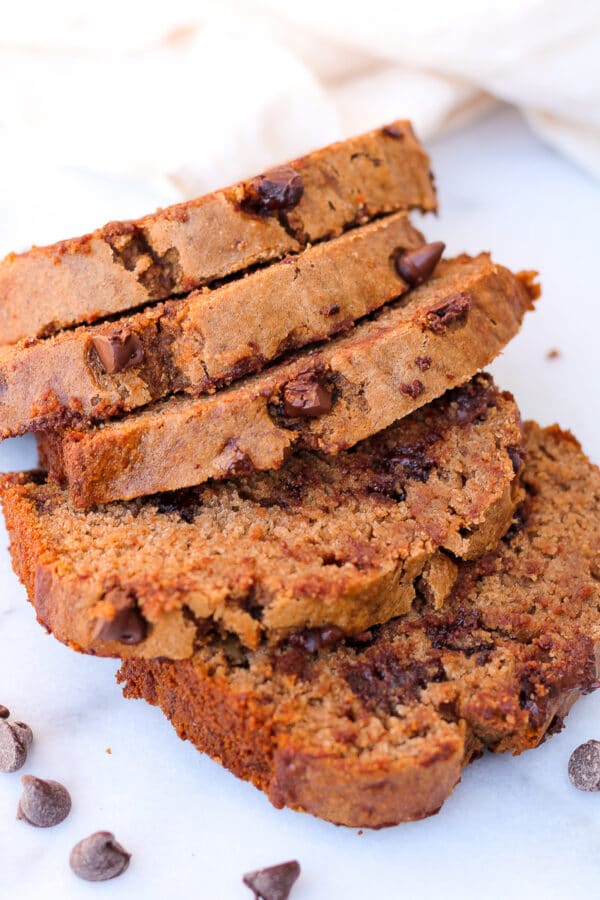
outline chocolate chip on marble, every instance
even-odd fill
[[[68,815],[71,809],[71,798],[69,793],[63,785],[53,780],[45,780],[29,775],[24,775],[21,780],[23,785],[23,793],[19,802],[17,813],[17,818],[37,827],[52,827],[62,822]]]
[[[9,709],[5,706],[0,704],[0,719],[5,719],[9,718],[10,714],[10,713]]]
[[[129,645],[135,645],[142,642],[146,637],[148,629],[148,624],[138,609],[132,601],[126,606],[118,610],[112,619],[103,620],[97,627],[94,636],[98,641],[116,641]]]
[[[243,883],[253,891],[255,900],[287,900],[293,886],[300,874],[300,864],[296,861],[290,861],[285,863],[248,873],[243,876]]]
[[[250,209],[267,212],[281,210],[290,210],[298,204],[303,194],[304,188],[302,176],[290,166],[282,166],[270,170],[252,181],[248,186],[243,206]]]
[[[295,379],[287,383],[283,390],[284,412],[289,418],[302,417],[307,418],[316,417],[331,410],[332,404],[331,392],[324,380],[315,373],[310,372],[301,374]]]
[[[0,771],[8,773],[14,772],[22,768],[26,761],[29,749],[33,740],[33,735],[31,729],[23,723],[10,721],[3,717],[0,721]]]
[[[128,867],[131,856],[115,839],[114,835],[107,831],[99,831],[80,841],[71,852],[69,861],[72,871],[81,879],[92,882],[109,880],[123,874]]]
[[[412,249],[400,249],[395,252],[395,265],[398,273],[411,287],[415,287],[423,283],[431,276],[445,249],[445,244],[441,242],[434,242]]]
[[[571,755],[568,765],[568,775],[573,785],[580,790],[592,792],[600,791],[600,741],[590,740],[576,748]]]
[[[138,336],[128,329],[123,328],[110,335],[95,335],[92,339],[92,343],[97,353],[103,368],[107,374],[114,374],[140,364],[144,357],[144,349]]]

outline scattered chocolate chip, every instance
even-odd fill
[[[5,719],[9,718],[10,714],[8,708],[3,705],[0,704],[0,719]]]
[[[577,789],[591,792],[600,791],[600,741],[590,740],[575,749],[571,755],[568,765],[568,774],[572,783]]]
[[[431,331],[435,334],[442,334],[448,326],[454,322],[463,321],[471,308],[472,302],[468,296],[461,294],[456,294],[450,298],[447,302],[429,310],[426,314],[423,321],[423,326]]]
[[[415,358],[414,362],[420,370],[424,372],[429,370],[431,366],[432,362],[432,358],[429,356],[420,356]]]
[[[290,166],[280,166],[269,171],[250,182],[246,190],[246,196],[242,203],[242,207],[258,212],[267,212],[279,210],[291,210],[297,205],[302,197],[304,189],[302,176]]]
[[[110,619],[101,620],[97,626],[94,636],[98,641],[117,641],[129,645],[134,645],[143,641],[147,635],[148,624],[135,604],[135,600],[129,596],[124,596],[114,603],[116,610],[115,615]]]
[[[156,511],[162,514],[177,513],[182,520],[189,524],[193,522],[200,509],[202,501],[196,488],[184,488],[176,491],[160,493],[151,498],[156,505]]]
[[[293,886],[300,874],[300,864],[296,861],[290,861],[285,863],[248,873],[243,876],[243,883],[253,891],[255,900],[287,900]]]
[[[415,287],[423,283],[431,276],[445,249],[445,244],[441,242],[434,242],[409,250],[401,248],[395,252],[395,265],[398,273],[411,287]]]
[[[26,761],[29,749],[33,740],[31,729],[23,723],[10,721],[3,716],[0,720],[0,771],[7,773],[14,772],[22,768]]]
[[[49,780],[43,780],[26,774],[21,780],[23,785],[23,793],[19,802],[17,813],[17,818],[37,827],[52,827],[62,822],[68,815],[71,809],[71,798],[69,793],[63,785],[55,781]]]
[[[303,373],[294,380],[286,384],[283,391],[284,409],[285,415],[289,417],[316,417],[331,410],[332,404],[331,391],[321,378],[316,373]]]
[[[425,387],[423,383],[419,380],[415,379],[410,383],[405,383],[401,384],[401,392],[415,400],[418,397],[425,391]]]
[[[97,353],[103,368],[107,374],[114,374],[140,364],[145,356],[140,338],[128,329],[123,328],[110,335],[95,335],[92,339],[92,343]]]
[[[71,852],[69,861],[72,871],[81,879],[92,882],[109,880],[119,876],[125,872],[128,867],[131,856],[115,839],[113,834],[107,831],[99,831],[80,841]]]
[[[404,135],[401,129],[397,125],[393,125],[384,126],[381,130],[382,134],[389,137],[396,139],[402,139]]]

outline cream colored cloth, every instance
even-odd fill
[[[295,2],[224,0],[213,2],[174,0],[159,4],[108,0],[98,5],[56,0],[52,3],[18,3],[4,10],[0,41],[0,138],[3,150],[0,183],[11,203],[22,179],[70,166],[103,176],[121,176],[148,184],[167,201],[197,194],[249,174],[325,143],[400,117],[411,117],[421,138],[428,139],[475,116],[499,100],[517,105],[543,139],[600,177],[600,0],[452,0],[330,2],[318,0]]]

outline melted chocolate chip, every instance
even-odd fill
[[[201,503],[197,489],[193,488],[186,488],[171,492],[166,492],[156,495],[152,500],[156,505],[156,511],[162,514],[176,513],[184,522],[189,523],[193,522],[199,510]]]
[[[304,189],[302,176],[290,166],[280,166],[269,171],[250,182],[246,190],[246,196],[242,203],[242,208],[256,212],[288,211],[294,208],[301,200]]]
[[[144,351],[140,338],[128,329],[123,328],[110,335],[96,335],[92,338],[92,342],[104,370],[108,374],[114,374],[140,364],[144,357]]]
[[[18,805],[17,818],[37,827],[52,827],[63,821],[68,815],[71,809],[71,798],[69,793],[63,785],[55,781],[50,780],[46,781],[26,774],[21,780],[23,785],[23,793]]]
[[[329,648],[336,645],[345,638],[345,634],[343,630],[336,626],[324,626],[320,627],[308,628],[293,634],[289,637],[289,644],[302,649],[309,653],[314,653],[324,648]]]
[[[420,356],[415,358],[414,362],[420,370],[424,372],[429,370],[431,366],[432,362],[432,358],[429,356]]]
[[[507,452],[511,460],[514,472],[516,474],[520,471],[524,464],[525,458],[525,452],[523,447],[517,446],[507,446]]]
[[[319,416],[330,411],[332,406],[332,395],[330,390],[323,378],[314,373],[302,373],[295,379],[287,383],[283,390],[283,400],[285,416],[292,418],[302,417],[310,418]]]
[[[243,877],[243,883],[253,891],[255,900],[287,900],[293,886],[300,874],[300,865],[296,860],[247,873]]]
[[[148,625],[132,599],[129,605],[117,610],[116,614],[112,619],[102,621],[98,626],[95,633],[95,638],[100,641],[117,641],[124,644],[135,645],[140,643],[147,637]]]
[[[400,248],[396,251],[394,259],[397,272],[404,281],[411,287],[415,287],[425,282],[432,274],[443,253],[446,245],[442,242],[434,242],[409,250]]]
[[[69,861],[72,871],[81,879],[93,882],[109,880],[121,875],[128,867],[131,856],[116,840],[112,833],[105,831],[99,831],[77,843],[71,852]]]
[[[403,665],[390,648],[372,648],[346,670],[345,679],[351,689],[368,708],[384,709],[391,714],[395,713],[397,706],[417,699],[430,682],[441,682],[447,680],[446,674],[440,661],[436,659],[424,662],[417,661]]]
[[[442,304],[429,310],[425,316],[423,322],[423,326],[431,331],[435,334],[442,334],[453,322],[461,322],[465,320],[472,305],[471,299],[467,295],[457,294],[452,296],[449,300]]]
[[[405,383],[401,384],[401,392],[415,400],[418,397],[425,391],[425,387],[423,383],[419,380],[415,379],[410,383]]]

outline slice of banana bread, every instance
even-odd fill
[[[65,425],[68,421],[99,420],[139,407],[178,390],[198,395],[254,371],[289,350],[315,342],[349,329],[355,321],[408,291],[409,284],[400,274],[412,248],[422,257],[429,246],[434,257],[426,259],[432,271],[443,250],[443,244],[424,245],[423,236],[412,227],[405,213],[399,213],[352,231],[213,290],[206,289],[111,322],[64,332],[42,341],[27,340],[0,349],[0,437]]]
[[[5,258],[0,264],[0,344],[14,343],[22,338],[52,334],[65,327],[136,308],[148,302],[183,293],[235,273],[284,257],[314,242],[340,235],[343,230],[384,214],[412,208],[435,210],[436,200],[429,160],[407,121],[397,121],[388,126],[317,151],[260,176],[194,200],[164,209],[136,221],[110,223],[92,234]]]
[[[379,827],[435,814],[459,780],[463,766],[483,750],[519,752],[537,745],[545,735],[559,729],[569,708],[582,693],[598,687],[596,656],[600,647],[600,471],[588,462],[572,435],[530,424],[526,428],[525,501],[499,548],[476,562],[460,563],[457,584],[439,612],[425,601],[414,612],[331,649],[292,642],[250,653],[230,640],[203,646],[192,659],[180,662],[127,660],[119,673],[128,697],[141,697],[162,708],[180,734],[240,776],[265,791],[273,804],[301,809],[334,822],[357,827]]]
[[[469,384],[446,395],[383,432],[334,458],[305,452],[291,458],[281,470],[85,512],[75,510],[55,483],[36,482],[30,475],[7,476],[2,493],[14,565],[42,622],[61,640],[96,654],[185,657],[215,632],[236,634],[246,647],[277,643],[292,632],[300,642],[329,641],[341,634],[355,634],[410,609],[417,580],[439,606],[453,584],[456,567],[450,555],[473,558],[494,546],[510,523],[519,495],[521,423],[513,397],[497,391],[488,375],[479,375]]]
[[[308,351],[212,395],[196,399],[174,397],[125,418],[104,423],[90,430],[75,429],[43,436],[39,444],[42,461],[55,479],[67,482],[73,503],[80,507],[190,486],[215,478],[220,479],[279,467],[292,450],[307,448],[334,454],[381,430],[458,384],[462,384],[491,361],[518,331],[525,311],[531,308],[537,289],[531,285],[531,272],[517,277],[484,254],[474,258],[464,256],[439,263],[432,278],[395,306],[384,309],[373,321],[364,322],[320,348]]]

